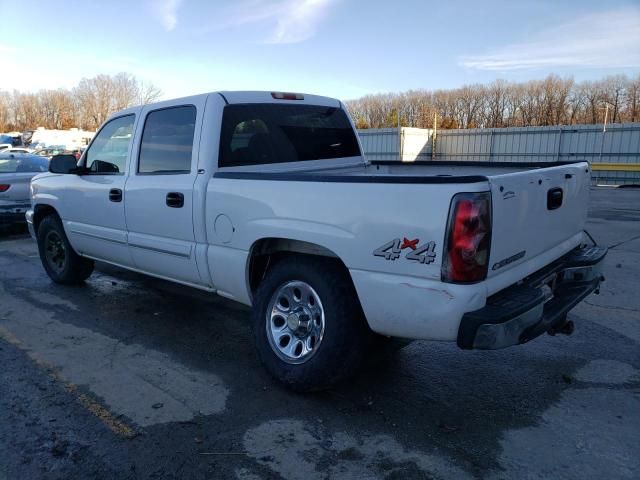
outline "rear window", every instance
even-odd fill
[[[0,156],[0,173],[13,173],[36,172],[44,172],[48,171],[48,159],[30,156],[21,158],[18,153],[18,155]]]
[[[345,112],[340,108],[306,105],[251,104],[226,105],[223,115],[219,162],[219,167],[281,163],[360,156],[359,146],[353,129]]]

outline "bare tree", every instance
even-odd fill
[[[586,114],[588,119],[588,123],[598,123],[600,110],[601,110],[603,94],[601,82],[584,82],[584,94],[587,105],[587,110]]]
[[[104,75],[82,79],[76,87],[71,90],[61,89],[24,93],[17,91],[10,92],[0,91],[0,131],[33,129],[39,127],[58,129],[64,129],[75,127],[94,129],[104,122],[108,116],[117,111],[136,104],[147,103],[157,100],[161,96],[161,92],[154,84],[142,82],[129,73],[120,73],[114,76]]]
[[[627,116],[626,120],[632,122],[637,122],[640,118],[640,74],[634,79],[629,81],[627,85],[626,98],[626,112]]]
[[[505,113],[507,108],[507,91],[510,85],[505,81],[500,79],[493,82],[486,87],[486,100],[484,113],[485,123],[485,127],[500,127],[504,126]]]
[[[21,93],[14,90],[13,99],[14,125],[19,129],[24,129],[28,125],[39,125],[43,123],[44,118],[40,110],[38,95],[34,93]]]
[[[485,94],[483,85],[467,85],[455,90],[453,95],[454,113],[454,117],[460,128],[473,128],[478,126],[479,114],[483,107]]]
[[[602,100],[610,105],[611,109],[611,123],[618,123],[620,110],[623,99],[628,82],[627,76],[622,75],[606,77],[602,82]]]
[[[598,123],[602,121],[605,106],[609,104],[612,122],[640,122],[640,75],[631,80],[623,75],[611,76],[599,81],[575,83],[572,78],[562,78],[556,75],[550,75],[543,79],[517,83],[497,80],[487,85],[474,84],[448,90],[411,90],[406,92],[371,95],[346,102],[357,128],[378,128],[403,126],[433,128],[434,115],[438,117],[439,128],[466,128]],[[46,90],[30,93],[0,91],[0,131],[21,130],[43,126],[49,128],[68,128],[73,126],[88,129],[96,129],[113,112],[133,105],[151,103],[161,97],[161,91],[153,84],[141,81],[131,74],[123,72],[113,76],[105,75],[82,79],[73,90]]]
[[[601,122],[605,105],[610,104],[612,122],[640,121],[640,76],[630,81],[625,75],[609,77],[602,80],[577,83],[571,78],[563,78],[556,75],[550,75],[543,79],[517,83],[498,80],[487,85],[466,85],[452,90],[414,90],[406,92],[371,95],[347,102],[357,125],[366,128],[396,127],[400,116],[400,123],[405,126],[432,128],[434,114],[438,115],[440,128],[459,128],[527,126],[597,123]]]
[[[11,97],[9,93],[0,91],[0,131],[9,131],[14,129],[14,125],[12,123],[12,110],[11,112],[12,104]]]
[[[138,84],[138,92],[136,100],[138,104],[147,104],[152,103],[158,100],[162,95],[162,90],[161,90],[153,84],[149,82],[140,81]]]
[[[585,84],[573,85],[575,86],[571,90],[567,99],[567,124],[575,124],[580,122],[584,117],[584,113],[587,106],[587,100]]]

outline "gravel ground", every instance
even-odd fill
[[[340,478],[558,478],[640,478],[640,190],[593,189],[588,229],[600,243],[611,245],[601,296],[590,296],[569,315],[577,323],[574,336],[543,336],[529,344],[495,352],[460,351],[454,344],[416,341],[398,353],[373,358],[361,376],[348,384],[316,395],[296,395],[279,387],[265,373],[254,355],[246,307],[194,290],[100,265],[85,286],[72,288],[52,284],[41,267],[34,242],[25,235],[3,235],[0,244],[0,479],[171,478],[303,479]]]

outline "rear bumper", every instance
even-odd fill
[[[0,205],[0,226],[9,226],[14,224],[23,223],[25,222],[25,215],[26,211],[30,208],[30,203],[22,203],[8,204],[4,203]]]
[[[457,342],[459,347],[466,349],[497,349],[526,342],[552,329],[559,329],[566,322],[566,313],[574,307],[587,296],[598,289],[603,278],[601,273],[603,261],[607,253],[607,248],[595,246],[575,249],[546,267],[524,279],[522,283],[508,288],[488,298],[486,306],[481,309],[464,314],[459,328]]]

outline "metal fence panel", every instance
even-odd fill
[[[375,129],[359,130],[358,132],[360,139],[366,158],[372,161],[381,160],[400,160],[400,148],[399,131],[395,128],[387,128],[385,129]]]
[[[435,138],[436,154],[432,156],[433,129],[400,128],[358,130],[366,156],[370,160],[393,160],[410,161],[431,159],[504,162],[567,161],[583,160],[591,162],[593,183],[601,184],[623,184],[640,183],[640,124],[610,124],[604,131],[602,125],[584,125],[512,128],[438,130]]]
[[[401,128],[401,157],[402,161],[429,160],[431,159],[430,131],[425,132],[423,129],[413,128]]]

